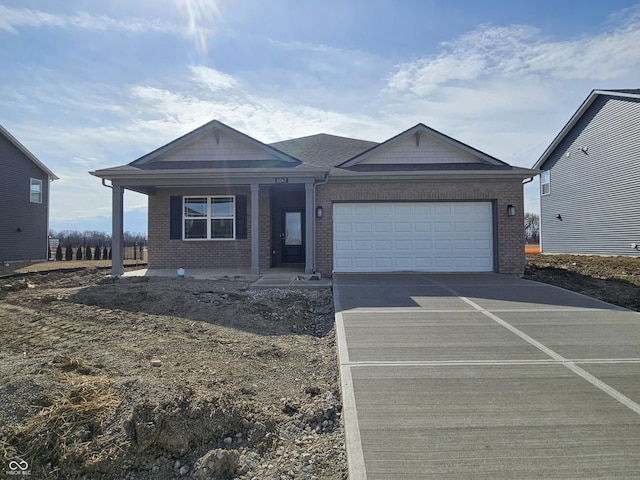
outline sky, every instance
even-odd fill
[[[60,178],[51,187],[50,229],[111,231],[111,191],[88,171],[125,164],[214,119],[267,143],[319,133],[331,134],[382,142],[420,122],[515,166],[531,167],[593,89],[640,88],[640,1],[604,0],[372,0],[83,0],[0,0],[0,123]],[[125,192],[125,231],[146,232],[146,196]],[[539,212],[538,179],[525,187],[525,211]]]

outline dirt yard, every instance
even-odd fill
[[[559,255],[527,254],[527,267],[525,273],[525,278],[555,285],[584,294],[640,312],[640,257],[610,257]]]
[[[107,277],[108,270],[97,270],[94,262],[60,262],[58,266],[81,270],[54,272],[56,261],[39,265],[24,265],[20,271],[29,275],[7,277],[16,267],[0,270],[0,478],[19,478],[16,473],[31,473],[30,479],[190,479],[345,479],[347,475],[333,325],[332,297],[329,289],[306,292],[280,289],[253,291],[240,278],[217,281],[137,277],[114,279]],[[526,278],[550,283],[640,311],[640,258],[527,255]]]
[[[140,277],[113,279],[94,268],[73,272],[32,273],[24,277],[0,278],[0,470],[0,478],[14,478],[26,466],[34,479],[81,479],[345,479],[347,475],[333,325],[333,304],[330,290],[251,290],[239,278],[216,281]]]

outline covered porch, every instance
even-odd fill
[[[324,173],[316,171],[312,172],[288,171],[286,177],[274,176],[273,172],[253,172],[254,176],[248,177],[246,171],[208,173],[204,175],[175,176],[135,175],[127,178],[111,176],[111,186],[103,180],[103,185],[112,189],[112,276],[122,276],[124,272],[123,261],[123,246],[124,192],[129,190],[145,194],[149,199],[149,234],[150,268],[154,268],[157,257],[163,258],[161,267],[174,270],[185,266],[180,258],[176,258],[170,248],[202,252],[212,252],[235,245],[234,255],[222,253],[225,268],[235,267],[246,270],[252,275],[259,275],[272,269],[299,268],[305,276],[316,272],[315,259],[315,184],[325,179]],[[231,239],[192,239],[185,235],[185,211],[184,200],[180,201],[178,214],[167,204],[166,199],[184,198],[196,196],[211,196],[223,191],[233,198],[235,227]],[[221,265],[208,257],[208,253],[203,256],[201,268],[217,268]],[[169,266],[173,257],[176,263]]]

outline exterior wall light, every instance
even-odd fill
[[[322,218],[323,214],[323,207],[321,206],[317,206],[316,211],[316,217],[318,218]]]
[[[507,207],[507,212],[508,216],[515,216],[516,214],[516,208],[514,205],[510,204]]]

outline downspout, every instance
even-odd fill
[[[316,274],[316,242],[317,230],[315,227],[315,222],[317,221],[316,212],[316,186],[321,185],[328,183],[329,177],[328,171],[325,175],[325,179],[319,182],[314,182],[313,187],[313,200],[312,213],[314,216],[314,233],[312,241],[313,268],[313,273]]]

